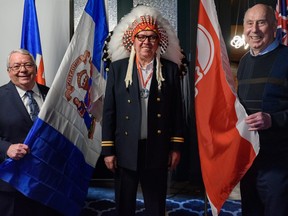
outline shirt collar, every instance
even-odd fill
[[[255,55],[252,50],[251,48],[250,50],[250,54],[253,56],[260,56],[272,51],[278,47],[279,43],[280,42],[276,39],[262,51],[257,54],[259,55]]]
[[[34,93],[35,94],[40,97],[41,97],[41,94],[37,84],[35,84],[33,88],[32,89],[32,90]],[[17,86],[15,86],[21,98],[25,96],[26,91],[22,89]]]
[[[145,68],[143,68],[140,64],[141,69],[144,70],[148,70],[146,71],[153,69],[153,65],[154,59],[149,63],[147,64]]]

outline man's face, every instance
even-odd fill
[[[9,67],[8,71],[10,79],[14,84],[24,90],[27,90],[32,89],[35,83],[35,77],[37,72],[36,70],[36,66],[30,56],[28,55],[23,54],[19,53],[13,53],[10,57],[9,63]]]
[[[274,34],[276,27],[276,26],[271,17],[269,17],[267,9],[262,5],[257,5],[248,10],[247,12],[244,19],[244,33],[246,41],[249,45],[252,50],[256,55],[260,52],[264,50],[269,44],[273,42],[274,38]]]
[[[140,31],[135,37],[134,46],[136,54],[136,55],[139,59],[147,61],[151,61],[154,57],[157,49],[159,45],[159,38],[157,34],[155,32],[151,31]]]

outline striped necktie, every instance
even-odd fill
[[[30,113],[29,114],[33,122],[34,121],[35,121],[38,115],[39,111],[39,107],[36,101],[33,96],[33,92],[34,93],[32,90],[28,90],[26,93],[26,94],[28,98],[28,104],[30,109]]]

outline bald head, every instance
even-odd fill
[[[256,5],[248,9],[245,14],[244,19],[244,33],[246,41],[249,45],[252,51],[256,55],[262,51],[273,42],[277,26],[277,22],[273,8],[267,5],[263,4],[256,4]]]
[[[273,8],[270,6],[263,4],[257,4],[247,10],[245,13],[244,18],[244,22],[250,16],[256,12],[266,13],[265,14],[265,15],[268,21],[272,24],[278,23],[277,22],[277,20],[275,16],[275,12]]]

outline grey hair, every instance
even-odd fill
[[[36,62],[33,56],[28,50],[24,49],[18,49],[16,50],[12,50],[9,54],[7,58],[7,64],[6,62],[7,70],[8,72],[10,65],[10,61],[11,55],[15,53],[19,53],[21,54],[30,56],[31,59],[36,66]]]

